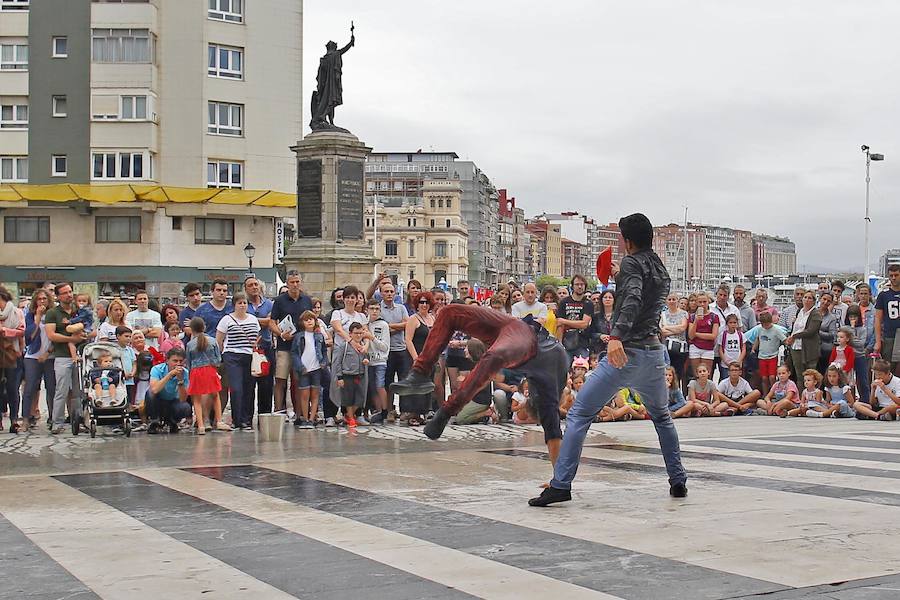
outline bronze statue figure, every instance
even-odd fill
[[[347,130],[334,125],[334,108],[342,104],[342,55],[355,45],[355,37],[353,33],[353,28],[351,24],[351,39],[347,45],[339,49],[334,41],[329,41],[326,45],[327,52],[320,60],[317,76],[317,88],[312,94],[310,127],[313,131],[324,130],[338,131],[350,133]]]

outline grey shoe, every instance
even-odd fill
[[[334,418],[332,417],[328,417],[325,421],[325,427],[327,428],[331,428],[336,427],[336,423]]]
[[[403,380],[390,384],[390,392],[401,396],[430,394],[434,389],[434,382],[429,376],[418,372],[411,369],[409,373]]]

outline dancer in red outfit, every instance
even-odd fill
[[[568,369],[568,356],[563,348],[540,324],[529,317],[521,320],[497,311],[475,305],[451,304],[441,309],[424,346],[407,377],[391,386],[392,392],[401,395],[429,393],[435,387],[429,373],[455,332],[460,331],[485,343],[488,348],[459,389],[446,400],[425,428],[426,435],[432,439],[438,439],[452,415],[457,414],[490,379],[503,368],[519,370],[526,375],[531,393],[536,397],[539,415],[552,460],[556,460],[561,436],[558,407],[560,395],[565,385]]]

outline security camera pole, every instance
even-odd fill
[[[870,204],[869,200],[870,198],[870,165],[871,161],[884,161],[884,155],[877,153],[871,153],[868,145],[862,145],[861,149],[866,155],[866,177],[865,214],[865,239],[864,243],[865,247],[865,262],[863,272],[863,281],[867,283],[869,279],[870,259],[869,234],[870,216],[869,208]]]

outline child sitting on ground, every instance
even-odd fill
[[[744,371],[738,362],[731,362],[728,368],[728,377],[719,382],[716,395],[720,403],[723,402],[738,414],[752,414],[757,408],[757,402],[761,397],[760,392],[752,389],[749,383],[742,376]]]
[[[121,383],[122,375],[122,371],[115,367],[112,355],[107,352],[100,354],[97,360],[97,367],[90,370],[89,377],[93,387],[94,393],[94,404],[99,407],[116,404],[117,400],[116,394],[117,388]]]
[[[90,338],[92,333],[94,320],[93,312],[90,295],[86,294],[76,294],[77,313],[68,322],[66,326],[66,331],[69,335],[84,332],[86,339]],[[72,360],[79,361],[77,345],[69,341],[68,348]]]
[[[800,406],[789,411],[787,416],[795,416],[822,417],[824,412],[828,410],[828,406],[825,404],[823,392],[820,388],[822,380],[822,375],[814,369],[807,369],[803,373],[804,388],[800,395]]]
[[[575,374],[573,373],[562,393],[559,408],[560,418],[565,419],[569,410],[573,405],[577,395],[584,383],[584,376]]]
[[[604,406],[598,414],[598,419],[602,422],[639,420],[644,419],[647,413],[638,394],[629,388],[622,388],[613,398],[608,405]]]
[[[770,389],[766,397],[758,402],[758,406],[766,410],[766,414],[771,415],[777,415],[781,417],[786,417],[789,410],[791,410],[799,406],[799,391],[796,385],[790,378],[790,370],[783,365],[778,367],[776,374],[777,379]]]
[[[529,400],[528,387],[527,379],[523,379],[519,385],[519,390],[513,394],[512,399],[513,423],[517,425],[534,424],[538,424],[539,422],[535,408]]]
[[[853,386],[848,385],[843,370],[834,365],[830,365],[826,372],[824,394],[825,401],[829,408],[821,415],[824,417],[834,417],[838,418],[855,416],[855,412],[852,407],[856,400]]]
[[[857,401],[853,407],[855,409],[857,418],[865,419],[892,420],[897,418],[896,414],[900,400],[900,377],[894,376],[891,372],[891,363],[885,360],[879,359],[874,361],[873,369],[874,373],[874,378],[869,402]]]
[[[587,358],[581,357],[576,357],[572,364],[572,368],[571,377],[585,377],[588,371],[589,367],[589,363]]]
[[[693,405],[694,409],[693,416],[719,416],[728,408],[728,404],[723,404],[717,409],[715,405],[715,397],[716,389],[715,385],[709,378],[710,372],[705,364],[700,363],[696,370],[696,379],[689,382],[688,387],[688,399]]]
[[[694,409],[694,404],[686,401],[679,382],[674,368],[670,366],[666,368],[665,376],[668,394],[668,398],[669,410],[673,418],[687,417],[692,416]]]

